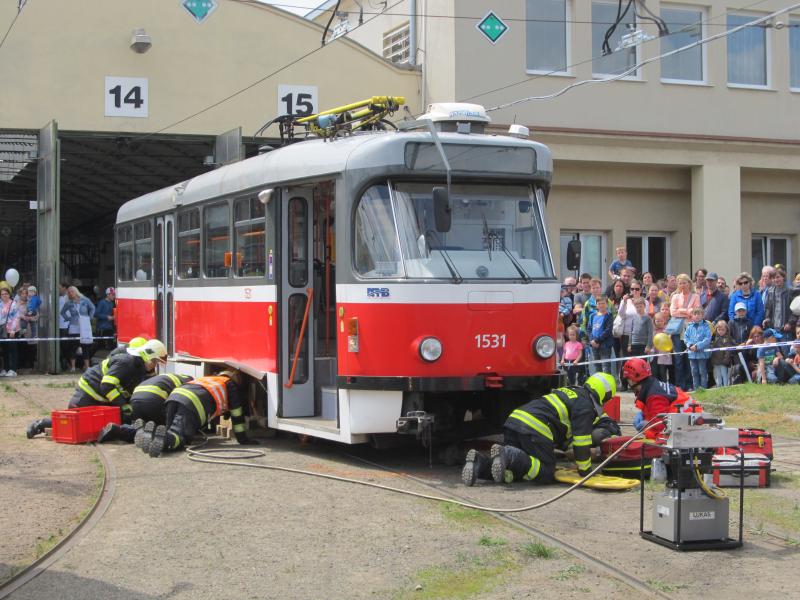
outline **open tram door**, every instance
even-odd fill
[[[336,392],[335,287],[333,200],[334,182],[328,181],[309,186],[283,189],[280,293],[281,319],[281,397],[277,416],[283,418],[298,418],[311,421],[306,425],[336,429],[338,425]]]
[[[153,281],[156,289],[155,302],[156,337],[165,343],[169,355],[174,355],[173,315],[174,301],[174,280],[175,276],[174,253],[175,240],[174,219],[171,214],[156,218],[154,270]]]

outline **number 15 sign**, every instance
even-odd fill
[[[144,118],[148,117],[148,78],[136,78],[105,76],[105,116],[112,117],[137,117]]]

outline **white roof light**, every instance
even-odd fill
[[[429,119],[434,122],[465,122],[490,123],[492,119],[487,115],[483,106],[475,104],[463,103],[435,103],[429,105],[427,113],[419,117],[419,119]]]

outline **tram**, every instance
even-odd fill
[[[120,208],[115,226],[118,336],[121,342],[139,336],[162,338],[169,350],[168,370],[198,376],[223,363],[247,375],[251,409],[270,428],[354,444],[407,434],[459,437],[498,429],[513,407],[554,384],[556,323],[559,295],[545,224],[545,205],[552,173],[552,156],[547,146],[528,140],[525,131],[506,136],[485,134],[489,118],[480,105],[433,104],[425,116],[399,124],[397,131],[360,131],[340,128],[342,117],[309,119],[318,134],[129,201]],[[378,96],[364,105],[387,108]]]

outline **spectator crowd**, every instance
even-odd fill
[[[96,286],[87,298],[76,286],[61,283],[58,310],[60,347],[63,367],[71,372],[77,372],[79,367],[84,371],[91,366],[91,358],[98,349],[109,350],[116,347],[114,313],[116,303],[114,287],[107,288],[102,298],[98,299],[99,290]],[[32,369],[36,367],[37,343],[40,336],[38,328],[42,309],[42,302],[35,285],[24,281],[16,287],[7,281],[0,281],[0,377],[16,377],[19,369]]]
[[[640,274],[627,258],[626,248],[619,247],[608,272],[610,283],[604,290],[599,276],[583,272],[579,278],[566,277],[562,286],[559,310],[559,361],[571,384],[577,384],[598,370],[617,377],[622,390],[626,383],[619,375],[623,357],[639,356],[648,359],[656,377],[688,391],[711,386],[723,386],[751,381],[761,383],[800,383],[800,271],[790,278],[782,265],[765,266],[757,283],[748,272],[742,272],[731,282],[704,268],[697,268],[693,278],[686,274],[669,274],[657,281],[649,271]]]

